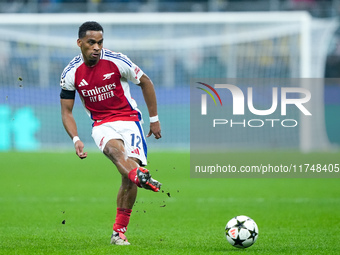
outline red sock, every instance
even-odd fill
[[[132,170],[128,173],[128,178],[139,187],[141,187],[140,182],[139,184],[139,180],[137,176],[137,169],[139,168],[136,168]]]
[[[117,211],[115,223],[114,222],[113,229],[116,233],[117,232],[125,233],[127,229],[128,223],[129,225],[130,216],[132,211],[131,209],[117,208]]]

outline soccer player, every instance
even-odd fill
[[[97,146],[114,164],[122,176],[122,182],[117,197],[117,212],[110,244],[123,245],[129,245],[125,235],[134,203],[137,195],[137,187],[148,189],[156,192],[160,191],[161,183],[151,177],[150,172],[144,167],[147,163],[147,148],[144,134],[140,123],[141,119],[141,114],[134,99],[130,95],[128,80],[140,86],[147,106],[150,118],[150,130],[147,137],[154,135],[156,139],[161,138],[161,129],[157,111],[157,102],[153,83],[146,74],[125,55],[103,48],[103,28],[99,23],[92,21],[84,22],[79,28],[77,44],[81,50],[81,54],[75,57],[65,68],[61,76],[61,91],[60,96],[62,120],[65,129],[73,141],[76,153],[80,159],[86,158],[88,153],[84,151],[84,145],[78,136],[76,123],[72,113],[75,97],[75,91],[77,91],[87,112],[93,121],[92,136]]]

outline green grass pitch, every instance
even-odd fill
[[[79,160],[73,152],[63,153],[27,153],[12,152],[0,154],[0,254],[167,254],[340,254],[340,192],[339,179],[333,178],[318,179],[306,178],[297,179],[285,178],[219,178],[190,178],[189,162],[189,153],[171,152],[150,152],[148,167],[152,172],[154,178],[164,183],[163,192],[155,193],[140,189],[128,229],[126,234],[132,245],[125,247],[113,246],[109,244],[115,213],[115,199],[120,181],[120,177],[114,166],[101,153],[91,152],[86,160]],[[249,216],[255,220],[259,227],[259,238],[253,246],[243,250],[232,247],[225,239],[224,228],[229,219],[240,214]],[[242,157],[250,161],[273,156],[270,152],[261,154],[257,153],[243,153]],[[296,157],[305,157],[309,160],[322,159],[327,154],[316,154],[306,155],[291,153]],[[340,153],[328,153],[327,157],[339,162]],[[236,152],[232,157],[237,157]]]

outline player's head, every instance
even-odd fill
[[[103,30],[102,26],[98,23],[93,21],[89,21],[84,23],[79,27],[77,44],[80,48],[82,53],[85,64],[89,66],[93,66],[98,63],[103,45]]]
[[[94,21],[88,21],[84,23],[79,27],[78,34],[78,38],[80,39],[85,37],[88,30],[89,31],[101,31],[103,33],[104,31],[102,26],[98,23]]]

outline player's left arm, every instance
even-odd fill
[[[150,78],[145,74],[143,74],[140,79],[140,83],[138,85],[141,87],[144,98],[145,101],[148,109],[149,115],[151,117],[153,117],[158,116],[157,109],[157,101],[154,86]],[[148,134],[147,133],[147,137],[149,137],[153,134],[157,140],[158,139],[161,138],[161,129],[160,122],[158,119],[157,121],[152,123],[150,121],[150,130]]]

